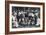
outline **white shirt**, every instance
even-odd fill
[[[12,16],[13,20],[12,22],[14,23],[13,27],[14,26],[18,27],[18,24],[16,16]],[[15,22],[15,20],[16,20],[16,21]]]
[[[40,23],[40,19],[38,17],[37,22],[36,26],[37,25],[41,24]]]

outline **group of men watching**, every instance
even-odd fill
[[[22,12],[14,12],[13,15],[13,20],[14,26],[18,27],[19,26],[27,26],[36,25],[37,23],[37,19],[38,13],[34,13],[26,12],[20,11]]]

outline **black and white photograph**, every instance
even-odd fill
[[[27,4],[17,4],[19,3],[16,4],[12,3],[14,4],[9,4],[9,31],[11,32],[15,32],[19,31],[17,32],[22,31],[26,31],[24,32],[29,31],[35,31],[40,30],[38,31],[43,30],[43,6],[41,5],[37,5],[33,4],[35,5]]]
[[[44,32],[45,30],[45,3],[40,3],[42,2],[38,3],[40,2],[31,2],[19,1],[7,1],[5,5],[5,12],[6,10],[5,15],[5,30],[6,34],[20,34],[24,33],[22,34],[27,33],[31,33]]]
[[[37,27],[35,28],[40,27],[40,7],[22,7],[12,6],[12,28],[28,28]]]

